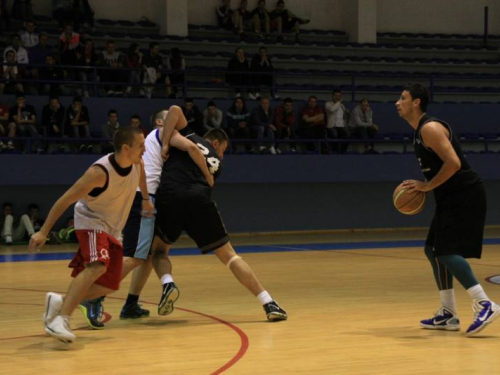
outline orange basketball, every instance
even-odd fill
[[[414,191],[410,192],[405,188],[403,188],[402,184],[398,185],[393,194],[393,203],[396,209],[400,212],[406,215],[413,215],[417,214],[421,212],[425,206],[426,197],[426,193],[419,191]]]

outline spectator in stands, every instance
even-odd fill
[[[15,241],[21,240],[25,237],[26,233],[30,236],[35,233],[30,217],[26,214],[22,215],[20,219],[16,217],[13,212],[13,204],[10,202],[5,202],[3,205],[3,214],[0,221],[1,229],[1,236],[5,242],[6,245],[11,245]]]
[[[251,81],[250,72],[250,66],[249,61],[245,58],[245,54],[243,48],[239,47],[235,51],[234,55],[228,63],[226,77],[226,82],[233,86],[235,89],[235,96],[236,98],[241,96],[242,89],[246,89],[249,90],[248,86]]]
[[[6,56],[9,51],[15,51],[15,60],[17,64],[18,76],[21,79],[26,77],[27,70],[27,66],[29,63],[29,56],[27,50],[21,46],[21,40],[18,34],[14,34],[11,39],[12,44],[6,48],[5,47],[4,54],[4,61],[6,61]]]
[[[87,107],[83,105],[82,97],[78,96],[75,96],[72,104],[66,111],[66,127],[65,131],[67,135],[73,138],[91,138],[89,112]],[[77,145],[79,152],[93,152],[93,145],[85,142]]]
[[[65,110],[64,106],[62,106],[58,97],[56,96],[51,96],[49,99],[49,103],[44,106],[42,110],[42,114],[41,125],[44,130],[45,135],[49,137],[62,137],[64,132]]]
[[[40,217],[40,210],[38,205],[33,203],[32,203],[28,205],[28,207],[27,214],[32,224],[33,228],[35,232],[39,231],[40,229],[43,225],[45,220]]]
[[[285,4],[283,0],[278,0],[276,9],[270,13],[271,23],[271,29],[276,29],[278,33],[278,41],[283,41],[284,39],[282,33],[289,31],[294,30],[295,34],[295,42],[299,42],[300,25],[309,23],[311,21],[308,19],[303,19],[296,16],[292,12],[285,8]]]
[[[134,88],[138,88],[141,83],[141,78],[142,54],[140,51],[139,45],[137,43],[133,43],[129,46],[125,60],[125,67],[130,68],[128,82],[131,86],[127,86],[125,93],[126,96],[130,96],[134,90]]]
[[[239,35],[243,40],[246,36],[245,31],[251,31],[253,24],[253,17],[252,13],[247,8],[248,4],[248,0],[241,0],[239,8],[234,12],[234,17],[235,33]]]
[[[30,48],[29,53],[29,59],[31,67],[30,72],[31,76],[36,79],[39,77],[39,73],[40,65],[45,64],[46,58],[49,55],[53,55],[52,51],[52,47],[48,43],[48,35],[43,32],[39,34],[39,39],[38,43],[34,46]]]
[[[12,28],[11,21],[11,17],[9,12],[7,9],[7,1],[9,0],[0,0],[0,35],[2,35],[4,31],[13,29]]]
[[[203,114],[199,108],[195,105],[193,99],[189,98],[185,98],[184,103],[182,110],[189,126],[195,133],[202,137],[206,132],[203,123]]]
[[[82,48],[77,51],[77,66],[83,67],[88,67],[88,69],[80,68],[78,72],[78,77],[80,81],[85,82],[99,82],[100,79],[96,72],[96,70],[91,68],[98,66],[99,62],[99,57],[94,48],[94,43],[92,39],[86,39]],[[89,97],[90,85],[88,84],[83,84],[83,97]],[[81,90],[77,90],[77,92],[81,93]]]
[[[64,29],[63,33],[60,35],[59,40],[60,60],[63,65],[76,65],[78,59],[77,56],[77,51],[80,46],[80,36],[78,33],[74,32],[71,24],[67,24]],[[76,76],[72,71],[70,76]]]
[[[169,71],[172,71],[166,76],[167,92],[169,97],[174,98],[178,96],[179,89],[184,86],[184,72],[186,68],[186,63],[184,58],[181,52],[178,48],[172,48],[170,52],[170,56],[167,60],[167,64],[166,66]]]
[[[342,98],[340,90],[334,90],[332,94],[332,101],[325,102],[325,110],[327,118],[327,125],[326,129],[328,138],[335,139],[350,139],[349,125],[348,122],[349,112],[345,107],[341,101]],[[345,153],[348,147],[348,143],[338,143],[333,147],[336,152]]]
[[[148,98],[151,98],[155,83],[160,81],[161,75],[161,71],[163,64],[163,60],[160,51],[159,44],[155,42],[151,42],[149,45],[149,52],[144,55],[142,62],[145,70],[144,74],[143,83],[148,85],[144,87],[145,96]]]
[[[44,67],[40,68],[39,73],[39,78],[43,81],[41,85],[41,92],[45,95],[56,95],[54,96],[66,95],[66,88],[60,81],[64,81],[65,77],[63,69],[59,67],[56,67],[56,61],[53,55],[47,55]],[[54,83],[49,82],[54,80]]]
[[[217,108],[215,101],[209,101],[207,104],[207,109],[204,110],[203,115],[203,124],[206,132],[213,129],[218,129],[222,128],[223,114],[221,110]]]
[[[358,139],[373,139],[378,131],[378,126],[373,123],[373,113],[369,105],[369,99],[363,98],[358,105],[354,108],[350,117],[350,126],[353,138]],[[373,143],[366,143],[364,153],[368,153],[370,154],[377,153],[374,149]]]
[[[0,137],[15,137],[15,129],[8,126],[8,122],[9,116],[9,108],[0,102]],[[0,140],[0,151],[1,153],[4,149],[8,151],[13,150],[12,142],[7,142],[7,144]]]
[[[323,108],[317,104],[317,96],[310,96],[308,100],[308,105],[303,109],[301,114],[302,120],[302,125],[300,132],[301,137],[305,139],[326,139],[326,134],[325,113]],[[312,151],[315,149],[314,144],[308,144],[307,147],[308,151]],[[322,152],[326,153],[328,152],[328,148],[322,142]]]
[[[9,129],[14,128],[15,135],[23,137],[29,136],[34,139],[40,138],[36,126],[36,113],[35,109],[32,105],[26,104],[25,96],[23,92],[18,92],[16,95],[16,105],[11,108],[9,112]],[[38,153],[42,153],[43,149],[39,145],[35,145]]]
[[[0,83],[0,94],[4,93],[4,91],[9,92],[24,92],[23,84],[17,81],[21,78],[19,72],[18,65],[15,58],[15,52],[12,50],[6,52],[6,59],[2,67],[2,72],[1,77],[6,81]]]
[[[103,153],[113,152],[114,148],[112,141],[115,132],[120,126],[118,119],[118,114],[116,110],[112,109],[108,111],[108,122],[102,126],[101,130],[101,134],[102,138],[107,139],[109,142],[104,143],[102,147]]]
[[[121,70],[124,66],[124,57],[122,53],[115,50],[115,41],[109,40],[106,44],[106,48],[99,56],[99,65],[108,69],[102,69],[100,75],[102,82],[110,82],[114,84],[106,85],[107,96],[112,96],[116,95],[121,96],[123,93],[123,87],[118,83],[124,82],[124,72]]]
[[[89,3],[89,0],[73,0],[72,14],[73,18],[74,25],[76,30],[80,30],[81,23],[85,29],[89,29],[94,30],[94,12]]]
[[[273,76],[274,68],[272,63],[271,58],[268,54],[266,47],[259,47],[259,53],[254,56],[252,60],[250,69],[253,73],[251,76],[252,82],[255,86],[255,94],[250,91],[249,96],[252,99],[257,99],[261,97],[259,91],[262,86],[270,88],[270,94],[273,94],[272,90],[273,86]],[[276,100],[278,97],[276,93]]]
[[[145,137],[147,135],[145,130],[142,126],[142,121],[141,117],[137,114],[134,114],[130,117],[130,121],[129,126],[134,127],[141,129]]]
[[[234,24],[233,20],[234,12],[230,7],[230,0],[222,0],[223,5],[219,7],[216,8],[216,13],[219,27],[228,30],[233,30],[234,28]]]
[[[227,127],[227,131],[230,138],[235,139],[250,139],[251,135],[250,131],[251,121],[251,115],[246,107],[244,99],[240,97],[234,99],[232,106],[228,109],[226,113]],[[247,143],[244,147],[248,153],[251,149],[251,144]]]
[[[25,30],[19,33],[23,47],[29,51],[29,50],[39,44],[39,37],[38,35],[35,31],[35,22],[29,19],[26,23]]]
[[[259,0],[256,8],[252,12],[253,20],[253,24],[255,32],[259,37],[261,39],[269,39],[270,35],[270,17],[269,13],[266,8],[266,4],[265,0]],[[265,30],[265,35],[263,34],[263,30]]]
[[[292,98],[285,98],[282,105],[277,107],[275,111],[275,115],[273,123],[277,130],[275,134],[277,139],[293,139],[295,136],[294,128],[296,119],[296,116]],[[290,144],[290,152],[295,152],[296,150],[294,144]],[[276,150],[278,152],[279,147],[277,147]]]
[[[272,109],[270,105],[270,99],[263,97],[259,106],[254,109],[252,113],[252,129],[258,141],[259,152],[263,152],[266,151],[266,146],[263,145],[263,141],[265,138],[269,142],[269,147],[268,149],[271,154],[278,154],[274,145],[275,134],[277,129],[273,123],[274,118]]]
[[[14,0],[14,1],[12,9],[12,17],[13,19],[25,21],[33,19],[33,7],[31,1],[32,0]]]
[[[53,0],[53,10],[52,14],[55,20],[57,20],[60,28],[63,28],[66,23],[73,21],[73,7],[72,0]]]

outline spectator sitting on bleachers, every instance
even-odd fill
[[[274,118],[272,109],[270,105],[270,101],[267,97],[263,97],[259,106],[254,109],[252,113],[252,129],[258,141],[258,146],[259,152],[264,152],[268,149],[271,154],[276,154],[277,152],[273,142],[275,138],[275,134],[277,130],[273,123]],[[262,144],[264,139],[270,142],[268,148]]]
[[[299,131],[300,136],[304,139],[326,139],[326,132],[325,115],[324,110],[322,106],[317,105],[317,96],[310,96],[308,100],[308,104],[302,111],[301,115],[302,121],[302,125]],[[308,144],[307,147],[308,151],[313,151],[315,148],[314,144]],[[328,146],[324,147],[323,146],[322,152],[328,152]]]
[[[52,13],[54,19],[57,20],[60,28],[63,28],[64,24],[68,22],[73,20],[73,0],[52,0],[53,4]]]
[[[341,101],[342,98],[340,90],[334,90],[332,94],[332,101],[326,102],[325,105],[325,110],[327,118],[327,125],[326,127],[327,137],[333,139],[349,139],[350,137],[348,119],[349,113]],[[336,152],[345,153],[348,147],[348,143],[338,143],[333,148]]]
[[[234,12],[234,17],[235,33],[240,35],[242,39],[245,37],[245,31],[251,31],[253,22],[253,14],[247,8],[248,4],[248,0],[241,0],[239,8]]]
[[[270,17],[269,13],[266,8],[266,4],[265,0],[259,0],[256,8],[252,11],[253,19],[253,24],[255,32],[259,37],[261,39],[269,39],[270,35]],[[265,31],[265,35],[263,34],[263,30]]]
[[[21,41],[20,36],[16,34],[12,36],[12,44],[6,48],[5,47],[4,54],[4,61],[6,61],[6,56],[9,51],[14,51],[15,55],[15,60],[17,64],[18,76],[21,79],[26,77],[27,66],[29,63],[29,56],[27,50],[21,45]]]
[[[79,96],[75,96],[72,105],[67,108],[66,115],[65,132],[67,136],[74,138],[91,138],[89,112],[87,107],[83,105],[83,99]],[[83,143],[77,145],[79,152],[93,152],[93,145]]]
[[[73,31],[71,24],[67,24],[64,29],[63,33],[60,35],[59,40],[60,60],[63,65],[76,65],[77,61],[77,51],[80,46],[80,35]]]
[[[15,128],[9,127],[8,123],[9,113],[9,108],[0,102],[0,137],[15,137]],[[11,151],[13,149],[12,142],[8,142],[6,145],[4,142],[0,141],[0,151],[1,153],[5,148],[7,151]]]
[[[31,20],[27,20],[26,23],[25,30],[19,33],[23,47],[29,51],[29,50],[39,44],[39,37],[35,32],[35,22]]]
[[[128,82],[131,86],[127,86],[125,93],[127,96],[131,95],[134,89],[138,89],[138,87],[141,83],[141,74],[142,54],[140,51],[139,45],[136,43],[132,43],[129,47],[127,53],[125,57],[125,66],[130,69]]]
[[[274,124],[277,130],[275,135],[277,139],[293,139],[295,135],[294,129],[296,118],[296,116],[293,104],[293,100],[290,98],[284,98],[283,105],[276,107],[275,111]],[[290,152],[295,152],[296,150],[294,144],[290,144]],[[279,147],[275,148],[278,152]]]
[[[73,22],[76,30],[79,31],[82,23],[85,29],[89,29],[94,30],[94,12],[89,3],[89,0],[73,0]]]
[[[184,72],[186,68],[186,63],[184,58],[181,52],[178,48],[171,48],[170,55],[166,62],[166,66],[169,71],[173,71],[166,76],[167,93],[170,98],[176,98],[181,87],[184,86]]]
[[[11,50],[6,53],[6,59],[2,67],[1,78],[5,79],[5,82],[0,82],[0,94],[4,94],[4,91],[9,92],[24,92],[23,84],[16,81],[21,78],[19,72],[18,65],[15,58],[15,52]]]
[[[373,139],[378,131],[378,126],[373,123],[373,113],[369,105],[368,99],[364,98],[360,102],[352,111],[350,118],[350,124],[349,124],[352,134],[352,138],[359,139]],[[366,143],[364,153],[377,153],[374,149],[373,143]]]
[[[253,74],[251,76],[253,85],[255,85],[255,93],[250,92],[248,96],[252,99],[256,99],[260,98],[260,93],[259,93],[261,86],[269,88],[271,96],[273,94],[272,90],[273,84],[273,76],[274,68],[266,47],[259,47],[259,53],[255,55],[252,59],[250,71],[251,70]],[[278,98],[276,93],[276,98]]]
[[[109,69],[103,69],[99,74],[102,82],[110,82],[114,84],[104,86],[108,96],[121,95],[123,94],[123,87],[119,84],[124,82],[124,72],[121,70],[124,66],[124,55],[119,51],[115,51],[115,42],[111,40],[107,41],[105,50],[100,54],[98,65]]]
[[[228,63],[226,77],[226,82],[231,85],[235,88],[235,96],[236,98],[241,96],[242,89],[249,90],[249,84],[251,81],[250,70],[250,66],[249,61],[245,58],[245,54],[243,48],[239,47],[235,51],[233,56]]]
[[[82,66],[89,67],[89,69],[85,69],[80,68],[78,72],[78,77],[80,81],[85,82],[99,82],[99,77],[96,73],[96,69],[90,69],[97,66],[99,62],[99,57],[95,51],[94,47],[94,43],[92,39],[86,39],[82,48],[77,51],[77,61],[76,66]],[[83,84],[83,96],[88,97],[91,95],[89,93],[90,89],[89,84]],[[81,94],[81,89],[77,89],[77,93]]]
[[[5,202],[3,205],[3,214],[0,219],[1,232],[1,236],[4,240],[6,245],[9,245],[13,243],[13,241],[21,240],[25,238],[26,233],[30,236],[35,233],[30,217],[26,214],[22,215],[20,219],[16,217],[13,212],[13,204],[9,202]]]
[[[102,138],[107,139],[109,142],[102,144],[102,153],[106,154],[110,152],[113,152],[114,148],[112,140],[115,132],[120,126],[118,119],[118,114],[116,110],[112,109],[108,111],[108,122],[101,127],[101,134]]]
[[[183,113],[187,121],[188,126],[197,134],[202,138],[206,132],[203,123],[203,114],[199,108],[195,105],[193,99],[189,98],[185,98],[182,108]]]
[[[36,113],[35,108],[31,105],[26,104],[26,99],[23,92],[18,92],[16,95],[16,105],[11,108],[9,112],[9,129],[14,127],[16,136],[26,137],[28,135],[34,139],[40,138],[36,126]],[[37,152],[42,154],[43,150],[37,143]]]
[[[221,110],[217,108],[215,101],[209,101],[207,104],[207,109],[204,110],[203,115],[203,124],[206,132],[213,129],[218,129],[222,128],[223,114]]]
[[[48,35],[43,32],[39,34],[39,42],[34,46],[30,48],[29,53],[29,57],[30,65],[36,65],[31,67],[30,71],[31,75],[35,79],[39,77],[39,69],[40,69],[39,65],[45,64],[46,59],[47,55],[53,55],[52,51],[52,47],[48,43]]]
[[[227,110],[226,115],[226,126],[228,134],[231,139],[249,139],[251,136],[250,131],[250,127],[251,115],[246,107],[244,99],[240,97],[234,99],[232,106]],[[247,143],[244,147],[248,153],[251,149],[251,144]]]
[[[130,118],[130,121],[129,126],[141,129],[145,137],[147,135],[145,130],[142,126],[142,121],[141,117],[137,114],[133,114]]]
[[[64,81],[65,77],[63,69],[55,66],[56,62],[55,58],[51,54],[46,56],[45,66],[39,69],[39,76],[40,80],[44,81],[41,85],[41,90],[40,90],[43,95],[54,95],[58,96],[65,95],[67,90],[63,84],[59,82],[51,83],[46,81]]]
[[[146,98],[151,98],[154,89],[153,85],[157,82],[159,82],[161,77],[161,71],[163,64],[163,60],[160,51],[159,44],[155,42],[151,42],[149,45],[149,52],[143,56],[142,63],[145,70],[144,74],[143,83],[148,85],[143,88]]]
[[[216,12],[218,24],[219,27],[228,30],[232,30],[235,28],[233,20],[233,15],[234,11],[230,8],[230,0],[222,0],[223,5],[219,7],[216,8]]]
[[[271,29],[276,29],[278,33],[278,41],[283,41],[284,39],[282,33],[288,31],[294,30],[295,34],[295,41],[299,42],[300,25],[309,23],[311,20],[300,18],[293,14],[292,12],[285,8],[285,4],[283,0],[278,0],[276,9],[270,13],[271,23]]]
[[[61,137],[63,136],[65,116],[65,108],[61,104],[57,96],[51,96],[49,99],[49,103],[44,106],[42,110],[41,126],[44,132],[47,137]]]

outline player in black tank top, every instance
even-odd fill
[[[467,336],[475,335],[500,315],[500,307],[489,299],[475,277],[469,264],[465,258],[473,257],[477,258],[481,257],[486,210],[486,197],[483,184],[479,176],[467,162],[457,138],[452,129],[446,122],[429,116],[425,113],[429,100],[428,91],[419,84],[406,86],[396,104],[398,114],[414,128],[414,150],[426,181],[406,180],[403,185],[406,189],[426,192],[433,191],[436,201],[436,208],[426,241],[425,253],[432,265],[437,286],[440,292],[442,305],[432,318],[422,320],[420,324],[422,328],[455,331],[460,329],[453,286],[453,277],[457,279],[467,291],[473,301],[474,321],[465,332]]]

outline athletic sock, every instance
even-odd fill
[[[273,301],[272,297],[270,295],[267,291],[262,291],[257,297],[257,298],[262,305],[264,305]]]
[[[126,302],[125,301],[125,306],[129,306],[134,305],[138,303],[139,295],[128,294]]]
[[[468,289],[467,290],[467,291],[469,295],[473,300],[473,301],[480,300],[488,300],[488,298],[484,290],[480,284],[478,284]]]
[[[457,312],[455,296],[454,289],[448,289],[444,290],[439,291],[441,299],[442,305],[448,309],[455,313]]]
[[[164,274],[161,278],[161,281],[162,285],[166,285],[165,284],[173,282],[173,280],[172,275],[167,273],[168,274]]]

